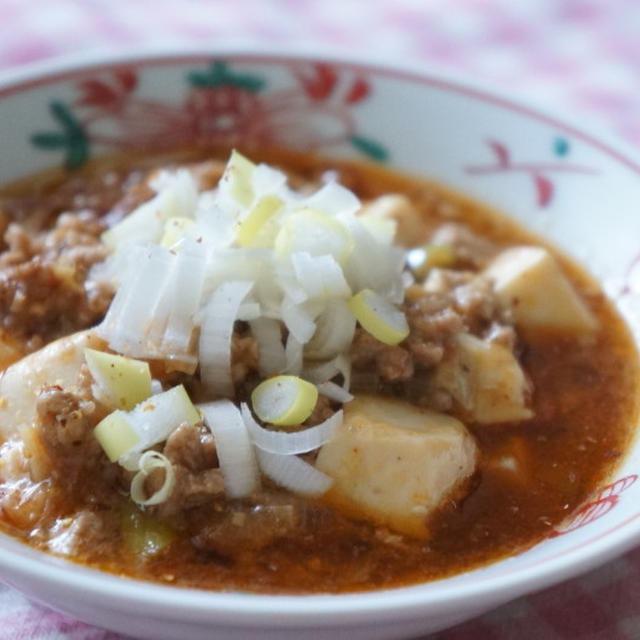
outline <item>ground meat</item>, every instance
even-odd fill
[[[3,328],[24,341],[26,351],[38,348],[45,342],[94,324],[103,316],[113,294],[106,285],[85,288],[85,281],[90,267],[106,258],[108,250],[100,241],[100,235],[106,226],[90,212],[62,215],[52,230],[35,234],[17,223],[10,224],[5,234],[6,250],[0,256],[0,314]]]
[[[411,355],[406,349],[400,346],[389,346],[379,341],[363,329],[357,328],[351,348],[351,355],[352,365],[357,368],[375,367],[377,373],[381,380],[388,382],[393,382],[407,380],[413,375],[414,367]]]
[[[83,400],[73,393],[65,390],[58,386],[53,385],[43,387],[37,396],[36,407],[37,418],[44,442],[54,449],[62,449],[79,444],[93,427],[93,417],[96,408],[94,403],[88,400]]]
[[[171,523],[175,523],[176,516],[185,515],[189,510],[212,502],[217,498],[223,497],[224,491],[224,482],[221,470],[217,468],[208,469],[194,473],[184,466],[174,464],[175,484],[172,492],[166,501],[156,507],[156,512],[159,517]],[[155,479],[152,475],[151,482],[147,482],[145,486],[150,494],[159,488],[162,478]]]
[[[224,482],[216,451],[215,439],[209,429],[202,425],[193,425],[183,424],[169,436],[162,451],[172,463],[175,475],[175,486],[169,498],[155,509],[160,518],[170,521],[177,516],[183,515],[195,507],[210,503],[224,494]],[[159,488],[164,480],[164,472],[156,477],[152,475],[145,485],[150,494]]]
[[[258,347],[255,338],[251,335],[242,335],[234,331],[232,341],[231,372],[234,385],[238,386],[245,382],[250,373],[255,372],[258,367]]]
[[[304,424],[306,426],[314,426],[324,421],[333,415],[336,410],[331,400],[327,396],[319,395],[315,406],[311,414]]]
[[[447,223],[440,226],[431,237],[430,243],[450,246],[455,249],[458,266],[465,266],[473,268],[483,268],[498,253],[499,247],[485,237],[477,234],[464,224],[456,223]]]
[[[202,425],[181,424],[168,438],[163,449],[163,453],[172,463],[186,467],[189,471],[196,472],[219,466],[214,437],[210,430]]]
[[[56,481],[63,481],[67,483],[74,483],[87,474],[93,476],[97,467],[106,463],[101,447],[93,436],[93,429],[105,413],[104,408],[96,405],[86,388],[82,387],[72,390],[64,389],[56,385],[41,388],[36,401],[36,410],[35,431],[47,457],[51,470],[51,477]]]
[[[453,336],[462,331],[470,332],[481,337],[491,328],[493,332],[498,331],[498,327],[505,327],[505,331],[511,328],[511,319],[498,302],[490,281],[484,277],[465,272],[461,274],[450,270],[437,270],[438,287],[433,281],[427,282],[424,295],[415,297],[407,301],[404,306],[411,332],[406,342],[418,366],[426,367],[434,366],[441,360]]]
[[[220,514],[218,518],[204,526],[192,537],[192,542],[196,548],[209,551],[214,551],[219,554],[233,556],[239,549],[248,550],[259,550],[276,539],[285,537],[298,529],[300,521],[299,510],[293,504],[289,504],[271,505],[258,504],[249,506],[238,504]]]
[[[472,270],[433,268],[424,284],[409,286],[403,306],[410,330],[409,336],[398,345],[391,346],[384,344],[362,329],[357,329],[351,349],[352,364],[354,368],[353,385],[354,390],[372,392],[386,389],[393,393],[404,393],[414,401],[439,410],[450,409],[451,397],[431,392],[424,374],[438,366],[452,346],[456,335],[462,332],[469,332],[482,338],[499,342],[511,349],[515,348],[515,333],[510,316],[499,304],[490,281]],[[371,372],[375,374],[375,380],[371,380]],[[472,233],[465,230],[465,237]],[[363,374],[366,378],[362,389]]]

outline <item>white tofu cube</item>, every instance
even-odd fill
[[[419,409],[403,401],[370,396],[360,396],[345,406],[345,420],[331,440],[320,449],[316,463],[316,467],[333,478],[335,483],[326,498],[337,507],[352,516],[367,518],[409,535],[423,538],[428,535],[427,516],[475,470],[477,452],[474,440],[460,421],[448,415]]]
[[[361,215],[372,219],[389,220],[394,221],[396,227],[393,241],[402,246],[411,247],[424,243],[428,230],[424,220],[420,213],[406,196],[397,194],[389,194],[377,198],[363,207]]]
[[[516,323],[520,328],[527,329],[545,328],[575,332],[593,331],[596,327],[595,319],[549,252],[545,248],[524,246],[508,249],[499,254],[486,269],[485,273],[493,282],[496,293],[503,304],[511,309]]]
[[[451,355],[440,364],[436,370],[434,382],[437,387],[447,390],[469,414],[470,418],[480,423],[495,423],[528,419],[534,415],[526,406],[526,378],[517,360],[511,351],[503,345],[482,340],[468,333],[460,333],[456,337],[454,350]]]
[[[7,368],[0,379],[0,438],[5,439],[31,425],[36,416],[36,401],[39,390],[45,385],[58,385],[62,387],[72,387],[77,384],[79,371],[84,363],[84,348],[104,349],[105,342],[92,331],[84,331],[60,339],[25,357]]]

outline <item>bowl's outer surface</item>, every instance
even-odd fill
[[[488,92],[469,82],[411,70],[312,56],[226,51],[132,57],[35,69],[0,83],[0,181],[4,182],[55,164],[80,166],[89,156],[111,151],[219,141],[236,145],[268,144],[317,151],[327,156],[369,158],[412,173],[428,176],[506,212],[541,233],[584,262],[603,282],[640,340],[640,161],[622,145],[492,91]],[[612,483],[601,490],[543,543],[510,559],[449,579],[407,588],[345,596],[275,597],[233,593],[209,593],[150,585],[93,571],[44,555],[0,535],[0,576],[31,597],[88,622],[133,635],[152,638],[248,638],[399,638],[444,628],[518,596],[585,571],[631,548],[640,537],[640,482],[636,482],[640,448],[636,443]]]

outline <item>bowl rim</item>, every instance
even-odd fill
[[[585,572],[627,551],[640,542],[640,511],[624,521],[556,556],[504,574],[475,578],[472,572],[451,577],[469,576],[471,580],[447,586],[447,578],[405,587],[343,594],[297,595],[271,595],[237,592],[219,592],[162,585],[114,575],[79,565],[27,547],[6,534],[0,534],[0,569],[79,594],[89,592],[105,600],[110,607],[142,613],[153,611],[155,617],[202,621],[214,621],[243,626],[269,625],[275,627],[354,625],[362,621],[414,619],[425,616],[430,609],[439,611],[456,610],[473,603],[479,608],[506,601]],[[519,98],[486,82],[476,81],[458,72],[340,51],[230,44],[217,47],[146,47],[142,50],[126,49],[115,52],[111,49],[95,49],[88,55],[61,56],[49,61],[31,64],[0,74],[0,99],[25,90],[70,78],[78,74],[129,63],[137,67],[186,62],[202,62],[217,57],[228,57],[245,62],[295,63],[320,60],[373,74],[393,77],[465,95],[552,125],[598,149],[640,176],[640,152],[593,123],[581,124],[586,118],[565,117],[558,109],[549,110],[528,98]],[[505,558],[485,566],[509,561]]]

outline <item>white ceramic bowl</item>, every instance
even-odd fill
[[[504,211],[538,231],[583,261],[600,277],[640,338],[640,161],[621,144],[472,83],[408,69],[311,56],[225,51],[112,59],[32,69],[0,82],[0,181],[5,181],[56,164],[79,165],[91,154],[138,147],[204,141],[255,142],[309,149],[334,157],[373,157],[399,169],[429,176]],[[146,638],[282,638],[349,639],[401,638],[447,627],[519,596],[587,570],[632,547],[640,538],[640,482],[636,482],[640,449],[636,443],[611,484],[603,487],[551,537],[524,553],[457,577],[406,588],[338,596],[267,596],[244,593],[215,593],[154,585],[102,574],[35,551],[0,535],[0,576],[33,598],[90,623]]]

